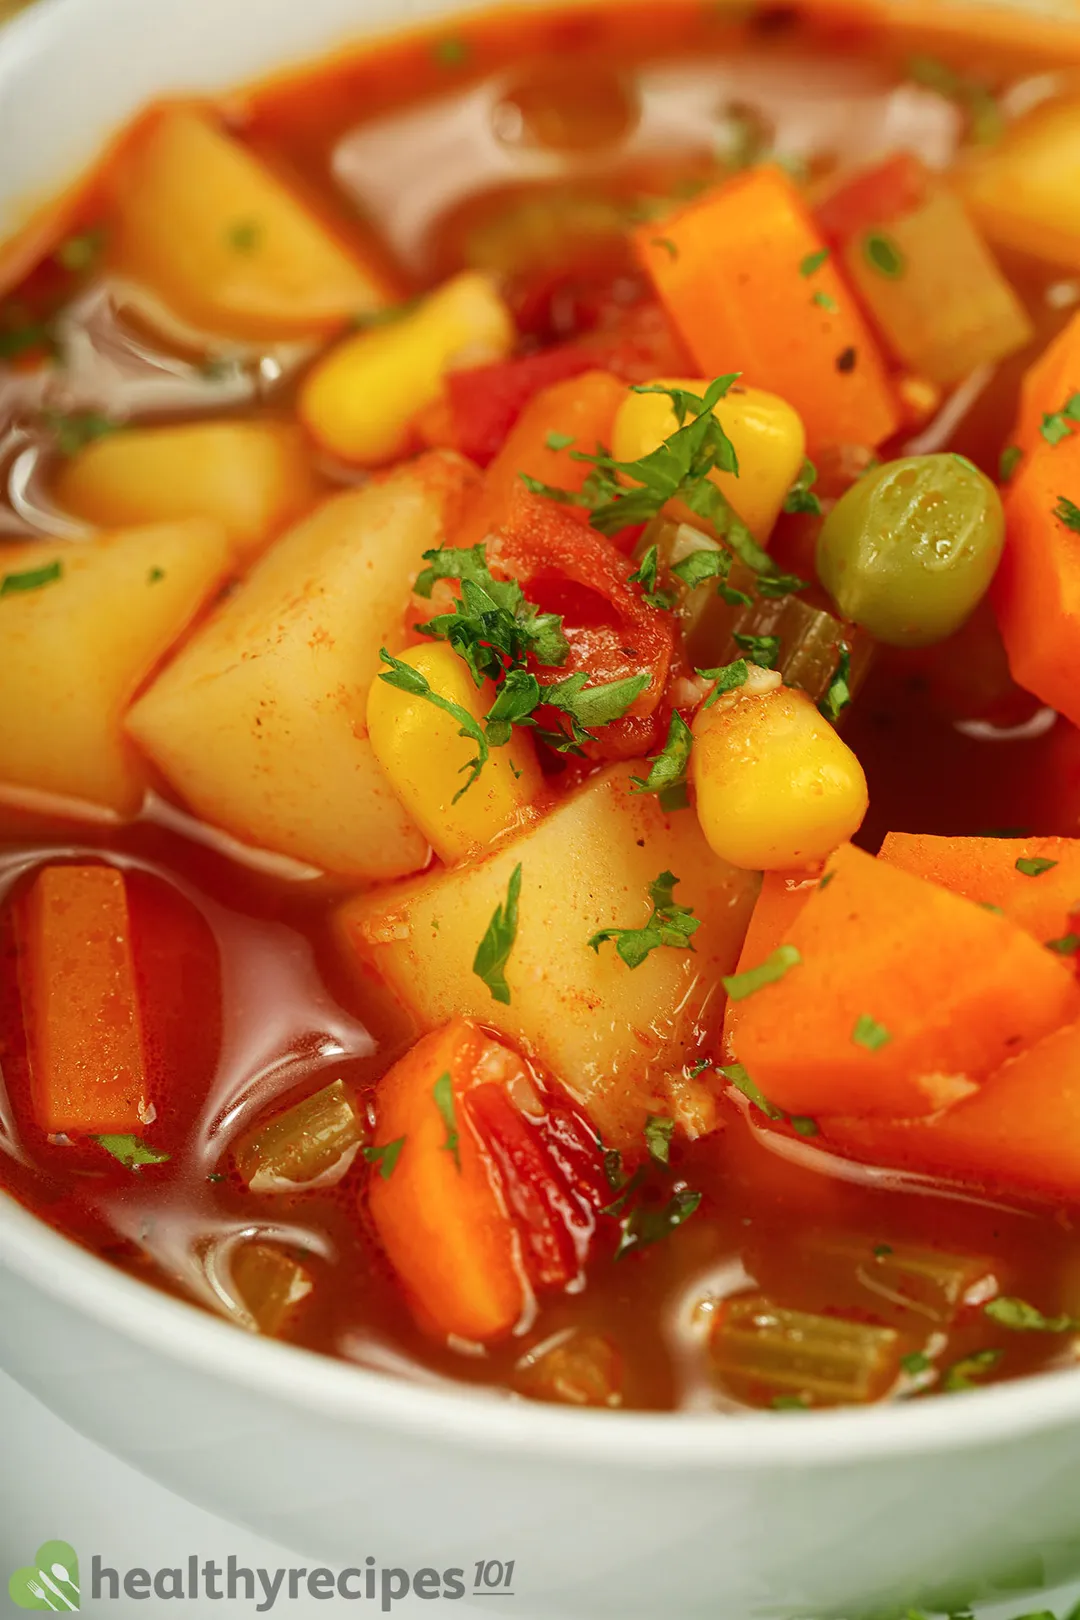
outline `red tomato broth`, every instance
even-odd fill
[[[1080,1252],[1069,1211],[1035,1211],[920,1185],[918,1195],[830,1165],[785,1132],[801,1153],[797,1163],[778,1155],[737,1105],[723,1101],[719,1134],[672,1148],[672,1171],[704,1194],[696,1219],[638,1256],[594,1255],[582,1294],[549,1298],[529,1332],[474,1359],[434,1342],[418,1329],[357,1205],[368,1170],[361,1155],[337,1186],[284,1196],[250,1192],[231,1168],[229,1143],[253,1122],[341,1077],[366,1108],[377,1082],[410,1039],[397,1013],[343,964],[331,920],[341,890],[332,880],[301,882],[258,871],[153,819],[104,830],[0,812],[2,869],[55,860],[115,860],[127,871],[156,1114],[142,1138],[168,1161],[132,1172],[94,1146],[52,1144],[33,1126],[11,907],[1,921],[0,1064],[22,1153],[0,1153],[0,1180],[22,1202],[91,1250],[169,1290],[213,1307],[198,1259],[199,1245],[255,1227],[297,1254],[316,1286],[287,1331],[293,1342],[397,1371],[507,1388],[521,1387],[520,1358],[563,1332],[599,1336],[615,1347],[622,1406],[652,1409],[738,1403],[714,1389],[701,1324],[734,1265],[791,1307],[829,1313],[834,1303],[806,1248],[792,1248],[791,1228],[860,1234],[868,1247],[908,1243],[991,1257],[1005,1290],[1036,1298],[1045,1311],[1080,1309]],[[482,19],[452,33],[469,47],[460,67],[439,57],[446,32],[404,40],[235,97],[223,104],[231,126],[347,231],[363,233],[327,176],[334,145],[360,122],[477,83],[517,62],[573,52],[587,86],[590,72],[737,48],[795,58],[809,47],[849,55],[872,43],[893,63],[910,44],[876,36],[838,11],[814,20],[778,6],[749,21],[719,21],[702,6],[667,3],[576,14],[557,10]],[[979,620],[960,647],[882,657],[846,728],[871,782],[871,814],[859,841],[874,850],[889,829],[969,835],[1004,828],[1075,835],[1080,829],[1079,746],[1065,720],[1015,736],[1041,709],[1007,679],[995,630]],[[628,308],[648,322],[657,308],[625,254],[571,242],[560,263],[521,277],[515,308],[534,312],[523,324],[527,345],[618,330]],[[1039,343],[1002,367],[947,442],[990,468],[1008,438],[1022,369],[1065,318],[1046,309],[1047,266],[1009,260],[1007,271],[1038,318]],[[493,199],[479,193],[429,224],[422,256],[394,267],[403,289],[425,288],[461,264],[473,219],[490,217]],[[947,1362],[999,1345],[1008,1352],[993,1376],[1016,1377],[1061,1356],[1058,1339],[1006,1333],[971,1309],[949,1334]],[[664,172],[606,175],[601,189],[620,200],[709,176],[700,153],[687,150]],[[252,1026],[281,1021],[284,1007],[306,1055],[275,1068],[283,1049],[263,1050]],[[354,1055],[311,1060],[310,1039],[326,1029],[328,1003],[356,1043]],[[49,309],[70,290],[49,260],[24,286],[27,309]],[[247,973],[256,993],[241,1040],[228,1048],[229,997]],[[251,980],[268,948],[284,966],[282,978]],[[867,1290],[857,1310],[881,1320],[880,1302]],[[260,408],[278,414],[292,397],[289,386]],[[93,199],[79,210],[79,224],[101,219]],[[239,1106],[258,1075],[257,1101]]]

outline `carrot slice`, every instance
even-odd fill
[[[848,1118],[820,1120],[824,1144],[862,1162],[937,1175],[982,1186],[994,1192],[1011,1192],[1072,1201],[1080,1197],[1080,1024],[1073,1023],[1049,1035],[990,1076],[976,1094],[933,1120],[888,1121]]]
[[[591,469],[587,464],[573,459],[571,451],[595,452],[598,443],[610,443],[615,416],[627,393],[626,384],[606,371],[592,371],[544,389],[529,402],[487,470],[482,486],[452,542],[459,547],[480,543],[507,520],[519,491],[524,490],[523,473],[557,488],[580,492]],[[587,512],[567,506],[565,512],[587,523]]]
[[[20,981],[30,1054],[32,1106],[37,1123],[47,1133],[104,1134],[138,1132],[147,1120],[149,1089],[127,895],[123,873],[106,866],[55,865],[44,868],[36,878],[19,913]]]
[[[737,1055],[767,1098],[790,1113],[916,1117],[958,1101],[1010,1057],[1078,1015],[1080,990],[1070,969],[1013,923],[847,845],[829,861],[828,874],[790,926],[785,943],[799,954],[780,979],[748,995],[739,1022]]]
[[[898,406],[872,334],[854,296],[825,252],[825,240],[793,184],[781,170],[765,166],[738,177],[657,227],[643,227],[636,235],[637,252],[702,373],[710,376],[739,370],[748,383],[780,393],[799,413],[806,427],[812,450],[847,443],[879,445],[899,428]]]
[[[1080,911],[1080,839],[1048,837],[1023,839],[951,838],[895,833],[888,836],[881,850],[881,859],[896,867],[940,885],[984,906],[995,906],[1043,945],[1061,940],[1072,931],[1076,914]]]
[[[1070,524],[1080,522],[1080,511],[1061,502],[1080,501],[1080,433],[1071,433],[1057,445],[1043,443],[1032,453],[1010,487],[1006,500],[1007,540],[1005,551],[991,594],[1013,677],[1019,684],[1076,723],[1080,723],[1080,685],[1076,681],[1077,651],[1080,646],[1080,534]]]
[[[735,971],[737,976],[767,960],[777,948],[784,944],[791,928],[818,884],[820,868],[786,872],[766,872]],[[735,1056],[737,1049],[737,1030],[745,1002],[731,998],[727,1004],[724,1029],[724,1049],[729,1059]]]
[[[1041,433],[1044,416],[1058,412],[1080,389],[1080,314],[1074,316],[1058,336],[1045,350],[1025,374],[1021,390],[1020,414],[1012,442],[1027,454],[1045,442]]]

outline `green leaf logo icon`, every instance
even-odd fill
[[[79,1565],[75,1550],[65,1541],[48,1541],[38,1548],[34,1563],[15,1571],[10,1578],[8,1588],[12,1601],[23,1610],[69,1613],[80,1609]]]

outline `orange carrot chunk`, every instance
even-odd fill
[[[20,979],[31,1064],[32,1104],[36,1122],[45,1132],[90,1135],[136,1133],[145,1125],[149,1103],[149,1087],[124,874],[107,866],[46,866],[35,879],[19,914]]]
[[[1080,314],[1073,317],[1054,341],[1050,343],[1026,373],[1022,384],[1019,420],[1012,440],[1026,455],[1046,442],[1042,431],[1045,417],[1058,414],[1080,390]]]
[[[851,1118],[819,1121],[825,1145],[865,1163],[926,1173],[981,1186],[997,1194],[1017,1193],[1073,1203],[1080,1195],[1080,1024],[1072,1023],[1048,1036],[991,1075],[977,1093],[933,1120],[889,1121]]]
[[[878,446],[899,428],[897,402],[873,336],[853,294],[826,253],[826,242],[794,185],[779,168],[761,167],[731,181],[664,222],[637,231],[637,252],[703,376],[742,371],[747,383],[779,393],[799,412],[812,449],[848,443]]]
[[[983,906],[995,906],[1044,946],[1055,942],[1063,950],[1075,928],[1080,906],[1080,839],[1049,837],[1017,839],[979,838],[951,838],[895,833],[888,836],[881,850],[881,859],[896,867],[940,885]]]
[[[1080,990],[1071,969],[1010,921],[846,845],[828,863],[827,873],[788,930],[781,957],[771,959],[780,976],[747,994],[738,1025],[737,1056],[763,1093],[777,1106],[800,1115],[845,1114],[908,1118],[930,1113],[962,1099],[1006,1060],[1080,1013]]]
[[[1042,442],[1015,477],[1006,499],[1007,541],[1003,559],[992,589],[992,598],[1013,677],[1019,684],[1076,723],[1080,723],[1080,683],[1076,680],[1080,624],[1080,432],[1073,431],[1055,445]]]
[[[820,875],[820,868],[792,871],[766,871],[735,972],[739,975],[767,960],[777,948],[783,945],[795,920],[816,888]],[[724,1048],[730,1060],[737,1052],[737,1031],[741,1015],[747,1004],[744,1000],[730,999],[725,1010]]]

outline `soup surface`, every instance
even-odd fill
[[[1080,520],[1080,76],[1023,40],[975,48],[790,8],[665,4],[538,10],[392,41],[221,100],[152,107],[0,260],[0,1184],[42,1218],[113,1264],[256,1331],[378,1369],[581,1406],[733,1412],[921,1399],[1074,1362],[1080,1334]]]

